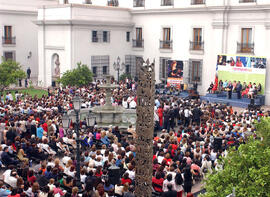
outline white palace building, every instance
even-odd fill
[[[156,68],[156,79],[158,83],[167,80],[167,60],[184,60],[184,82],[190,84],[197,80],[200,93],[205,94],[209,84],[215,79],[217,54],[239,54],[266,57],[270,63],[270,0],[58,0],[0,0],[0,21],[2,37],[2,45],[0,45],[0,52],[6,57],[12,57],[26,67],[30,66],[38,80],[39,85],[46,87],[51,85],[55,76],[75,67],[78,61],[89,66],[97,79],[109,74],[118,76],[113,66],[119,56],[120,62],[123,67],[120,72],[129,72],[132,76],[136,76],[136,61],[141,58],[155,60]],[[267,67],[265,94],[266,98],[266,104],[270,106],[270,67]],[[243,43],[247,44],[249,50],[242,50]],[[12,40],[6,40],[7,36]]]

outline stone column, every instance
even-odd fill
[[[153,147],[153,142],[154,120],[154,104],[155,82],[155,76],[154,69],[155,65],[153,62],[151,65],[147,59],[145,67],[141,61],[137,61],[137,66],[139,69],[138,75],[137,100],[137,112],[136,131],[137,135],[136,146],[136,160],[135,189],[135,195],[138,197],[152,197],[152,169]]]

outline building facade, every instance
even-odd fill
[[[38,75],[38,27],[32,22],[37,19],[38,11],[38,7],[42,5],[58,4],[58,1],[54,0],[25,0],[21,1],[15,0],[0,0],[0,33],[1,37],[0,50],[0,55],[5,59],[12,59],[18,62],[22,65],[22,69],[26,71],[29,66],[33,72],[31,74],[33,78],[37,79]],[[2,57],[0,61],[2,61]]]
[[[120,56],[120,65],[124,64],[119,73],[129,72],[132,76],[136,76],[136,62],[144,58],[156,59],[156,79],[157,83],[166,81],[167,75],[167,60],[171,59],[184,61],[184,82],[189,84],[198,83],[198,90],[204,95],[210,83],[215,79],[217,54],[234,54],[264,56],[270,62],[270,45],[268,37],[270,30],[270,2],[266,0],[90,0],[59,0],[57,4],[42,6],[38,11],[38,16],[34,21],[38,30],[37,38],[38,46],[38,79],[41,86],[50,86],[54,80],[66,71],[75,67],[78,61],[89,66],[98,80],[107,74],[118,76],[114,66]],[[270,104],[269,65],[267,69],[265,93],[266,97],[266,104]]]

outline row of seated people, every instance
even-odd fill
[[[218,83],[219,84],[214,84],[212,81],[207,91],[211,94],[220,93],[223,91],[227,91],[229,93],[228,97],[231,98],[231,93],[234,92],[238,94],[238,99],[242,98],[240,97],[254,98],[259,94],[261,94],[262,90],[262,86],[259,82],[258,84],[250,82],[248,84],[245,82],[241,83],[239,80],[238,83],[235,79],[233,82],[225,80],[224,83],[221,79]]]

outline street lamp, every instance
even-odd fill
[[[74,113],[70,113],[70,115],[69,116],[66,112],[63,114],[62,121],[63,126],[66,130],[67,129],[70,127],[71,120],[73,123],[76,122],[75,126],[76,132],[76,149],[77,147],[76,154],[76,161],[77,159],[76,166],[76,184],[80,190],[81,188],[80,167],[80,139],[79,126],[80,122],[79,117],[81,107],[82,99],[77,95],[72,99],[75,115],[74,117]],[[95,125],[96,119],[96,118],[92,112],[93,111],[89,111],[89,113],[87,117],[87,122],[88,126],[92,127]]]
[[[76,124],[75,122],[76,136],[76,173],[76,185],[77,185],[79,189],[81,189],[81,185],[80,170],[80,140],[79,135],[80,137],[79,128],[80,121],[79,119],[79,115],[81,107],[82,100],[77,94],[73,99],[72,101],[76,119],[75,118]],[[71,120],[75,120],[71,117],[66,113],[65,112],[62,118],[62,123],[64,128],[69,128]]]
[[[121,65],[120,62],[121,60],[119,56],[118,57],[116,62],[114,62],[113,67],[117,72],[118,78],[118,84],[119,82],[119,72],[123,70],[125,66],[125,65],[124,61]]]
[[[96,118],[90,109],[88,116],[87,117],[87,126],[89,127],[93,127],[94,126],[96,122]]]

